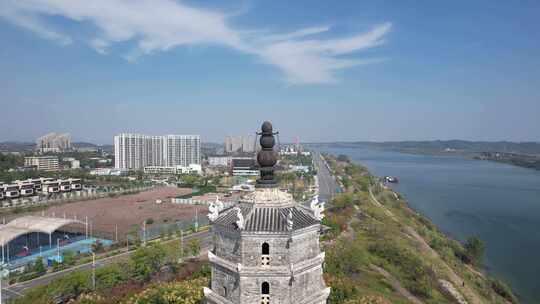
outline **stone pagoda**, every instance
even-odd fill
[[[294,201],[289,193],[279,190],[274,175],[274,167],[277,161],[277,154],[273,149],[275,144],[274,133],[270,122],[264,122],[261,129],[260,142],[262,148],[256,157],[260,167],[260,177],[257,181],[256,191],[246,196],[235,206],[225,209],[217,202],[209,207],[209,216],[212,223],[212,231],[214,235],[213,248],[208,254],[212,270],[210,288],[204,288],[204,294],[208,304],[253,304],[257,303],[302,304],[325,304],[331,290],[324,283],[322,266],[325,256],[320,250],[319,239],[321,226],[320,222],[323,217],[324,203],[319,203],[316,197],[308,208]]]

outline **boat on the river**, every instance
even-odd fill
[[[397,177],[393,176],[385,176],[384,178],[385,182],[390,183],[398,183],[399,181]]]

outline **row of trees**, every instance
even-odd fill
[[[157,242],[148,243],[147,246],[140,246],[132,253],[127,261],[120,262],[98,268],[95,271],[96,290],[93,290],[92,281],[92,271],[75,271],[59,279],[52,281],[49,285],[38,287],[29,291],[25,296],[15,300],[14,304],[23,303],[49,303],[54,301],[65,300],[76,298],[82,294],[93,292],[98,292],[106,295],[107,290],[121,284],[137,284],[141,285],[150,282],[154,276],[161,273],[166,269],[169,271],[176,271],[183,256],[197,256],[200,252],[200,242],[196,239],[191,239],[184,250],[180,248],[185,246],[178,241],[172,243],[164,244]],[[36,262],[33,267],[34,271],[44,273],[45,269],[42,263]],[[136,302],[139,303],[153,303],[151,302]]]
[[[8,170],[9,169],[24,165],[24,156],[18,155],[6,154],[0,153],[0,171]]]

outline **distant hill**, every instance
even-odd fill
[[[23,142],[5,141],[7,142],[0,142],[0,152],[31,152],[35,151],[36,145],[35,143]],[[71,146],[75,149],[84,148],[100,148],[107,152],[110,152],[114,150],[112,145],[97,145],[92,143],[84,142],[73,142]]]
[[[21,142],[16,142],[9,141],[5,142],[0,142],[0,152],[31,152],[35,150],[35,143]]]
[[[72,145],[72,147],[77,148],[85,148],[98,147],[98,145],[92,143],[84,142],[73,142]]]
[[[500,152],[521,154],[534,155],[540,155],[540,142],[519,142],[499,141],[495,142],[483,141],[449,140],[435,140],[433,141],[407,141],[385,142],[368,142],[364,141],[354,142],[342,142],[328,143],[337,146],[360,146],[394,150],[406,152],[434,154],[453,152],[470,153],[495,152]]]
[[[72,144],[72,148],[77,149],[87,149],[91,148],[98,149],[98,148],[103,150],[105,152],[109,153],[113,153],[114,149],[114,146],[112,145],[106,144],[108,145],[99,145],[91,143],[85,142],[73,142]]]

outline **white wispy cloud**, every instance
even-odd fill
[[[3,18],[12,23],[20,27],[33,32],[40,37],[46,39],[55,41],[63,45],[67,45],[72,43],[72,39],[68,36],[60,33],[48,27],[43,26],[37,16],[31,13],[25,14],[20,14],[17,9],[17,7],[10,6],[9,3],[0,3],[0,18]]]
[[[77,37],[101,54],[108,54],[116,44],[127,42],[133,43],[133,49],[121,55],[131,62],[141,56],[182,46],[195,45],[215,45],[228,47],[260,58],[262,62],[278,67],[284,74],[287,81],[295,84],[328,83],[336,81],[335,71],[359,65],[376,62],[380,59],[351,59],[342,57],[383,44],[392,24],[386,23],[375,26],[368,32],[337,39],[316,39],[312,37],[332,30],[329,26],[318,26],[305,28],[286,33],[265,32],[251,29],[240,29],[232,27],[229,21],[233,16],[221,12],[187,6],[181,2],[170,0],[1,0],[0,4],[0,17],[45,39],[56,41],[62,44],[69,44],[73,40],[68,34],[57,31],[46,19],[52,16],[59,16],[78,23],[93,26],[92,36],[86,36],[88,31],[82,31]]]
[[[280,41],[300,38],[325,32],[330,30],[330,26],[320,26],[316,27],[311,27],[298,30],[288,33],[273,34],[271,33],[259,33],[260,36],[257,41],[264,42]]]

